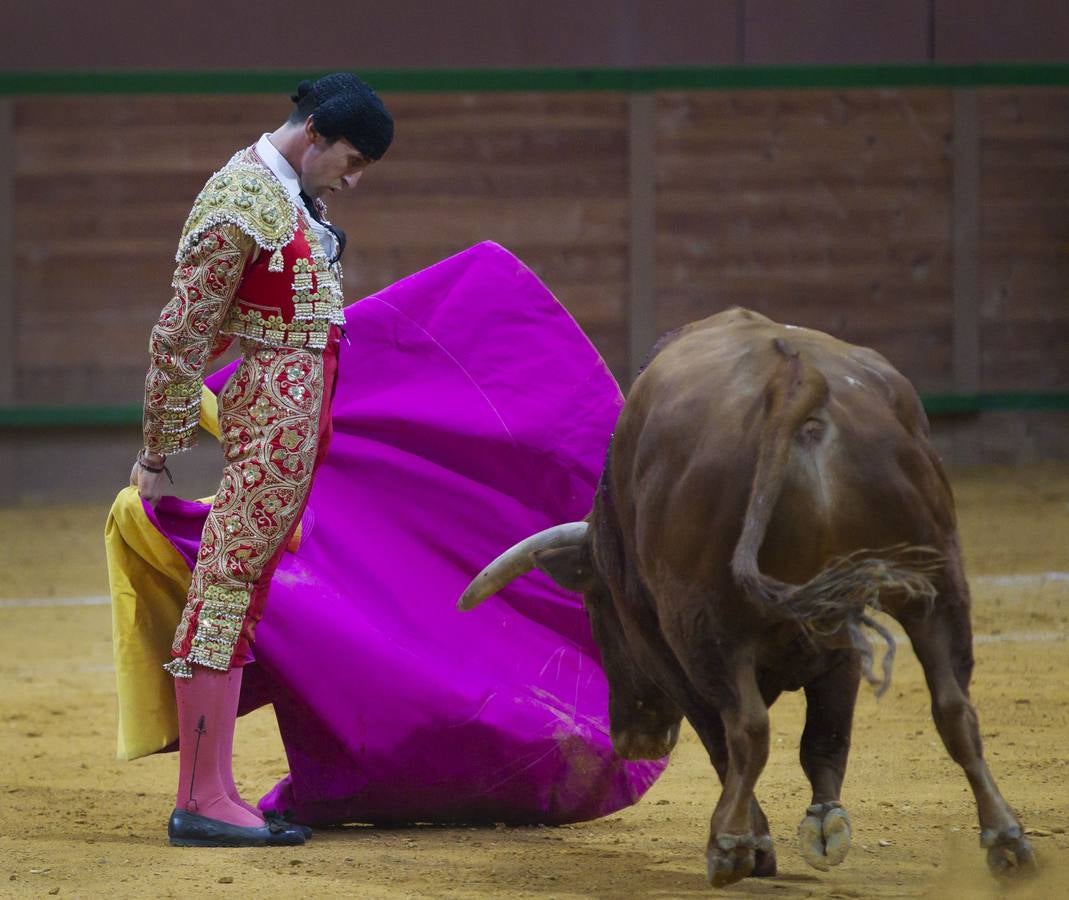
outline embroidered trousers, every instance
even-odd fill
[[[192,677],[191,663],[223,671],[250,662],[255,628],[264,613],[270,582],[285,547],[301,520],[316,469],[325,455],[331,435],[330,407],[336,379],[340,329],[334,326],[324,351],[270,347],[243,341],[244,357],[218,399],[223,450],[226,461],[223,476],[205,525],[185,607],[172,645],[172,661],[165,666],[175,677]]]

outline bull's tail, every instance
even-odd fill
[[[945,563],[943,556],[931,548],[901,544],[881,549],[863,549],[834,560],[810,580],[802,585],[789,585],[759,574],[759,585],[747,585],[751,597],[776,608],[799,623],[807,633],[816,638],[830,635],[845,626],[852,644],[861,654],[863,675],[880,697],[890,685],[895,649],[895,640],[889,631],[866,613],[881,610],[880,595],[890,594],[930,606],[938,593],[932,579]],[[882,661],[882,678],[874,673],[874,651],[864,632],[865,627],[872,628],[886,643],[887,648]]]
[[[880,610],[880,594],[890,592],[931,603],[937,593],[930,577],[940,568],[941,556],[929,548],[902,545],[876,550],[862,550],[832,562],[805,584],[790,585],[759,572],[757,557],[786,478],[792,443],[799,428],[822,408],[828,398],[828,385],[822,374],[804,361],[787,342],[777,338],[773,344],[782,357],[778,370],[770,381],[765,400],[765,416],[758,457],[740,538],[730,563],[735,580],[754,602],[774,616],[795,620],[811,637],[827,636],[846,626],[852,642],[861,654],[864,674],[879,696],[889,687],[896,644],[890,632],[866,614],[867,609]],[[874,674],[874,652],[862,629],[866,626],[877,632],[887,643],[881,679]]]

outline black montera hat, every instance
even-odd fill
[[[394,125],[391,116],[376,93],[356,75],[349,73],[334,73],[322,77],[314,82],[306,80],[301,82],[292,98],[295,103],[301,103],[310,92],[314,100],[312,115],[316,130],[329,139],[344,138],[366,157],[377,160],[382,157],[392,142]]]

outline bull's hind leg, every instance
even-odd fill
[[[1034,853],[1015,814],[1000,793],[984,759],[977,716],[968,696],[968,687],[973,666],[971,626],[969,617],[967,588],[958,566],[952,560],[947,571],[948,590],[942,594],[930,614],[900,617],[924,671],[932,701],[932,713],[938,731],[951,757],[964,771],[975,797],[981,831],[981,846],[987,850],[988,864],[997,875],[1034,870]]]
[[[850,849],[851,828],[848,816],[839,799],[849,751],[854,708],[860,680],[860,665],[856,651],[838,650],[832,653],[833,667],[805,686],[806,702],[806,722],[800,745],[801,765],[812,787],[812,801],[798,830],[801,853],[806,862],[818,869],[825,870],[842,862]]]

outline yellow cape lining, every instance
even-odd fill
[[[130,485],[119,492],[111,508],[105,528],[105,540],[112,605],[112,625],[118,708],[117,758],[131,760],[160,751],[178,738],[173,679],[161,666],[169,660],[171,644],[184,606],[192,574],[178,552],[147,518],[136,488]],[[203,387],[200,425],[219,440],[218,406],[215,395]],[[300,539],[300,528],[286,549],[295,553]]]

